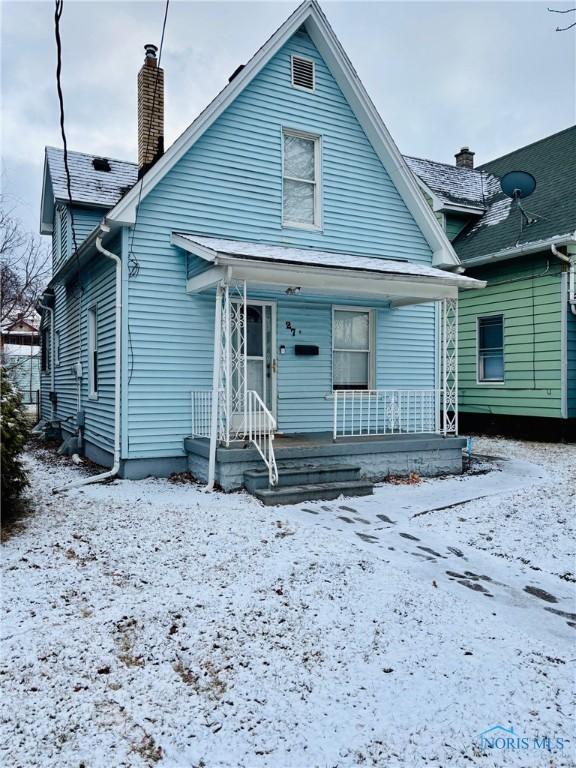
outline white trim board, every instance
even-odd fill
[[[109,213],[106,219],[109,224],[135,224],[139,195],[144,198],[217,119],[301,26],[305,28],[339,86],[372,145],[432,250],[434,266],[451,267],[459,265],[460,261],[432,211],[423,196],[415,179],[403,158],[316,0],[305,0],[257,52],[235,78],[229,83],[144,176]]]

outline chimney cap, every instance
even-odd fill
[[[152,44],[147,44],[144,46],[145,52],[145,58],[150,59],[155,59],[157,58],[157,54],[158,48],[156,45]]]
[[[474,157],[475,153],[467,146],[462,146],[459,152],[455,153],[456,165],[458,167],[473,169],[474,167]]]

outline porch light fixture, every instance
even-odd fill
[[[301,289],[301,287],[292,286],[287,288],[285,292],[286,292],[287,295],[296,295],[300,293]]]

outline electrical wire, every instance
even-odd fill
[[[140,265],[138,260],[133,251],[134,240],[137,227],[144,177],[145,173],[139,181],[139,190],[134,223],[131,234],[130,244],[128,252],[128,274],[129,278],[134,278],[138,276],[140,271]],[[166,0],[159,49],[158,61],[152,101],[152,115],[155,108],[158,82],[162,59],[163,47],[170,0]],[[129,361],[128,383],[129,385],[133,377],[134,365],[134,354],[129,317],[127,326],[130,356]],[[150,119],[148,128],[145,157],[148,153],[152,123],[152,119]]]
[[[73,251],[73,257],[76,263],[76,281],[78,288],[78,348],[79,360],[82,360],[82,334],[81,330],[82,316],[82,303],[83,287],[81,279],[80,263],[74,218],[71,175],[69,164],[67,139],[65,127],[65,116],[63,92],[61,81],[62,65],[62,42],[60,28],[60,22],[63,12],[64,0],[55,0],[54,25],[57,57],[56,76],[56,83],[59,105],[59,119],[63,148],[63,160],[66,178],[66,186],[69,205]],[[62,226],[61,216],[57,226]]]
[[[57,55],[56,81],[60,113],[60,127],[63,146],[63,158],[66,177],[66,183],[68,199],[70,204],[70,212],[73,243],[75,256],[78,260],[78,247],[74,222],[74,216],[72,208],[73,203],[71,185],[71,177],[68,159],[68,155],[67,138],[65,128],[65,118],[63,92],[61,82],[62,60],[62,44],[60,30],[60,21],[63,10],[63,0],[55,0],[55,9],[54,18]]]
[[[166,0],[160,43],[158,61],[152,101],[151,118],[149,122],[145,152],[145,157],[148,157],[148,152],[151,133],[152,122],[156,101],[158,81],[159,80],[163,49],[164,39],[168,13],[170,0]],[[139,273],[140,267],[138,260],[134,255],[133,248],[135,234],[143,187],[144,174],[139,182],[139,190],[136,208],[135,221],[132,229],[130,245],[128,255],[129,273],[129,277],[137,277]]]

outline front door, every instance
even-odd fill
[[[276,416],[276,305],[272,303],[249,301],[246,306],[246,390],[255,390],[275,418]],[[236,427],[240,428],[243,421],[244,398],[241,390],[243,377],[242,373],[236,370],[232,378],[234,412],[233,419]],[[242,349],[242,328],[239,323],[232,333],[232,357],[237,361],[237,370],[242,364],[242,360],[239,354]],[[241,305],[239,301],[234,309],[241,312]]]

